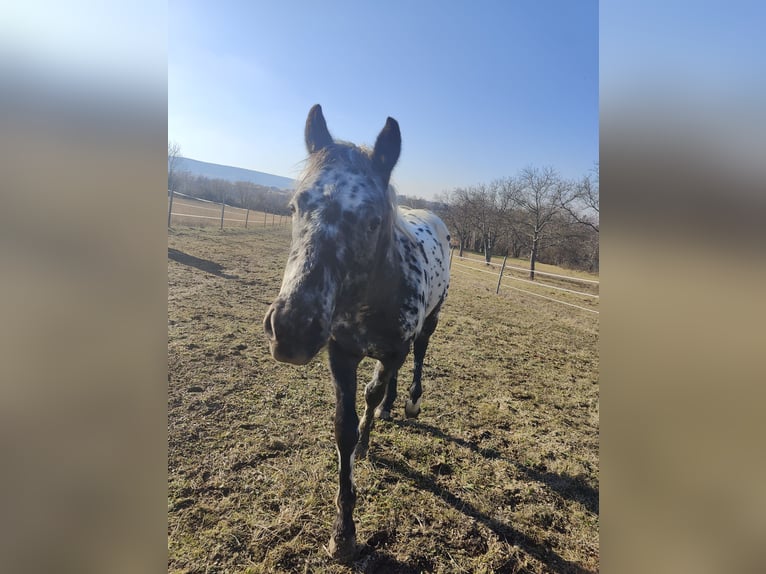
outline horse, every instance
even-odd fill
[[[334,426],[339,466],[339,486],[335,502],[337,511],[328,548],[332,557],[341,561],[351,560],[358,552],[353,514],[357,496],[353,475],[354,460],[366,457],[374,418],[389,419],[397,391],[397,375],[412,346],[414,359],[413,379],[405,405],[405,417],[416,418],[421,411],[423,362],[430,338],[436,328],[449,285],[449,230],[433,212],[397,207],[396,193],[389,179],[401,152],[401,136],[398,122],[389,116],[372,149],[333,139],[328,129],[320,104],[312,107],[307,117],[304,136],[309,157],[289,205],[292,211],[292,241],[279,294],[266,312],[263,324],[271,355],[278,361],[300,365],[306,364],[326,345],[336,397]],[[360,422],[356,410],[357,368],[364,356],[378,360],[372,380],[365,386],[365,410]]]

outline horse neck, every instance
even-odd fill
[[[376,251],[375,264],[370,272],[369,279],[369,284],[373,293],[380,293],[380,288],[385,285],[387,291],[389,287],[398,285],[402,274],[399,258],[399,254],[396,247],[396,236],[394,220],[380,237]],[[396,218],[396,211],[391,215]]]

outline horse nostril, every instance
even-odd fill
[[[264,318],[263,324],[264,330],[269,339],[272,340],[274,339],[274,328],[272,323],[274,310],[273,307],[270,307],[266,314]]]

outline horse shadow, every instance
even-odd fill
[[[526,534],[499,520],[488,515],[450,491],[430,476],[416,470],[405,463],[371,452],[369,456],[370,461],[409,481],[419,489],[425,490],[440,498],[450,506],[484,525],[496,534],[498,538],[510,544],[516,545],[545,564],[554,572],[561,574],[592,574],[591,571],[574,562],[565,559],[547,546],[536,541]],[[584,484],[579,479],[535,470],[515,462],[521,472],[531,479],[542,482],[566,497],[573,498],[572,493],[585,488],[586,494],[573,497],[594,512],[598,513],[598,494],[596,490]],[[409,431],[427,433],[439,438],[452,442],[488,458],[497,459],[501,454],[493,449],[480,448],[476,443],[452,436],[434,426],[418,421],[393,421],[399,427],[407,426]]]
[[[168,248],[168,258],[185,265],[197,268],[213,275],[228,279],[237,279],[237,276],[223,273],[223,266],[219,263],[212,261],[199,258],[182,252],[173,248]]]
[[[518,471],[528,479],[545,484],[549,488],[563,497],[580,503],[589,511],[597,515],[599,514],[599,492],[582,478],[565,474],[559,474],[542,470],[511,461]],[[442,429],[420,421],[409,421],[393,420],[393,424],[421,434],[428,434],[445,441],[451,442],[489,459],[496,459],[502,456],[500,452],[494,449],[481,447],[474,442],[446,434]]]

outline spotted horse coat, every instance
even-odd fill
[[[293,237],[280,291],[265,315],[264,327],[274,359],[296,364],[307,364],[326,344],[336,396],[335,433],[339,462],[339,488],[336,500],[337,513],[329,546],[332,555],[345,562],[358,554],[353,517],[356,495],[353,474],[354,457],[366,457],[374,417],[389,418],[396,395],[397,374],[412,346],[414,359],[413,379],[405,405],[405,415],[411,419],[419,415],[422,397],[421,381],[424,357],[449,287],[449,233],[443,222],[433,212],[397,208],[395,191],[388,181],[402,149],[398,123],[389,117],[372,149],[332,139],[319,104],[311,108],[306,122],[305,141],[310,156],[290,204],[293,211]],[[360,422],[356,412],[357,367],[365,355],[378,360],[372,381],[365,387],[365,410]]]

